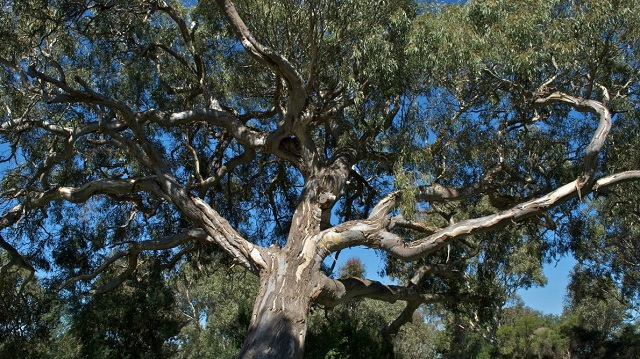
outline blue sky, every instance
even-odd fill
[[[562,257],[560,260],[544,266],[544,273],[548,280],[547,284],[543,287],[538,287],[527,290],[522,290],[518,292],[525,304],[530,307],[546,314],[551,314],[558,315],[562,313],[567,285],[570,279],[570,273],[577,261],[572,257]]]

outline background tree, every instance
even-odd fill
[[[91,289],[92,295],[108,292],[142,269],[148,251],[157,251],[161,267],[181,267],[195,251],[215,245],[233,262],[260,277],[241,357],[302,357],[310,308],[314,305],[334,306],[358,297],[406,304],[402,312],[382,332],[391,339],[423,303],[451,311],[458,325],[479,329],[482,322],[497,323],[500,310],[515,287],[541,282],[540,263],[579,246],[572,236],[580,220],[602,215],[603,207],[593,206],[593,212],[578,213],[600,195],[623,183],[640,179],[638,163],[624,157],[636,137],[618,131],[637,126],[637,87],[640,8],[636,1],[475,1],[457,6],[408,1],[335,1],[204,0],[189,8],[177,0],[7,1],[0,10],[0,49],[3,159],[1,245],[15,265],[52,273],[51,287],[68,291]],[[323,261],[333,253],[355,245],[378,249],[389,258],[387,272],[399,278],[398,285],[387,285],[361,278],[331,278]],[[620,206],[633,196],[621,192]],[[495,338],[495,331],[478,334]],[[630,229],[621,219],[620,230]]]
[[[251,315],[252,301],[258,288],[258,280],[243,268],[236,267],[229,270],[220,257],[221,253],[208,253],[204,251],[193,254],[190,262],[184,265],[171,281],[174,289],[177,310],[185,321],[178,335],[171,339],[179,344],[180,350],[172,357],[179,358],[235,358],[239,353],[245,338]]]
[[[59,339],[60,352],[54,357],[85,358],[159,358],[168,357],[178,349],[177,343],[168,340],[177,335],[183,324],[183,320],[174,309],[174,295],[170,290],[157,265],[157,261],[152,258],[140,257],[141,267],[139,271],[114,290],[102,295],[86,298],[81,291],[63,301],[67,306],[65,322],[70,323],[68,328]],[[98,282],[106,279],[98,277]]]
[[[36,358],[47,358],[51,355],[49,348],[56,324],[59,317],[55,314],[56,306],[55,298],[47,293],[38,279],[32,279],[33,273],[18,266],[9,266],[10,260],[5,254],[0,254],[0,315],[0,356],[5,357]]]
[[[499,342],[498,352],[500,357],[509,358],[570,358],[569,345],[567,336],[562,332],[561,327],[562,320],[558,317],[544,316],[540,313],[520,305],[506,309],[499,328],[497,332],[497,338]]]
[[[432,358],[436,356],[436,341],[437,327],[418,311],[411,312],[411,317],[401,330],[392,338],[385,334],[394,326],[392,324],[404,310],[404,306],[400,302],[389,305],[380,305],[379,301],[366,298],[353,298],[332,308],[315,307],[310,317],[305,354],[305,358],[369,358],[373,356],[384,358]],[[363,278],[366,272],[365,265],[357,258],[350,258],[338,270],[338,278],[342,279],[351,278]]]
[[[570,286],[569,305],[564,314],[563,330],[570,339],[569,348],[573,356],[583,358],[601,358],[605,357],[626,358],[637,357],[640,352],[639,330],[638,323],[633,321],[632,310],[621,297],[617,285],[607,277],[594,277],[582,272],[578,266]]]

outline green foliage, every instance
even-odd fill
[[[184,263],[179,270],[167,276],[162,275],[157,266],[152,265],[137,269],[140,273],[113,291],[87,298],[82,297],[60,298],[70,306],[63,317],[68,324],[57,327],[58,333],[53,341],[55,357],[66,358],[235,358],[244,340],[251,312],[252,303],[257,291],[256,279],[243,270],[228,271],[218,268],[221,264],[217,254],[195,253],[190,263]]]
[[[436,228],[499,212],[544,194],[575,178],[582,168],[581,159],[597,124],[592,114],[583,115],[563,105],[536,107],[532,99],[557,91],[604,102],[613,110],[615,124],[600,162],[599,176],[639,168],[640,146],[637,75],[640,71],[640,2],[632,0],[488,0],[454,4],[412,1],[322,0],[307,1],[237,0],[238,11],[257,39],[286,58],[306,82],[308,113],[321,114],[305,125],[323,163],[344,146],[358,147],[358,161],[332,213],[334,222],[366,218],[377,199],[396,188],[405,191],[398,212],[419,224]],[[110,0],[9,0],[0,5],[0,77],[2,178],[0,182],[2,221],[11,216],[7,209],[67,187],[79,187],[92,181],[133,179],[156,175],[159,171],[135,153],[145,137],[175,181],[191,195],[199,196],[244,236],[256,244],[284,246],[304,180],[295,164],[263,151],[232,168],[229,164],[250,151],[224,128],[200,121],[170,127],[145,119],[151,110],[178,111],[221,107],[251,129],[269,132],[279,127],[290,95],[282,78],[244,51],[213,0],[204,0],[189,8],[182,1]],[[2,227],[3,234],[54,287],[70,276],[90,276],[90,281],[72,286],[52,299],[37,280],[26,285],[22,297],[16,294],[25,274],[13,271],[1,278],[0,352],[27,357],[232,357],[239,353],[257,284],[242,273],[222,271],[231,263],[211,259],[203,245],[190,243],[154,256],[143,255],[133,278],[110,294],[85,297],[88,285],[101,285],[120,274],[120,260],[100,277],[89,275],[109,256],[143,241],[169,237],[194,226],[164,195],[132,191],[93,198],[81,204],[59,201],[38,209],[27,206],[20,219]],[[542,215],[495,233],[481,233],[450,244],[429,256],[407,264],[388,257],[385,273],[405,284],[413,266],[443,264],[458,276],[428,275],[418,287],[472,300],[444,302],[431,309],[448,313],[445,332],[419,320],[410,325],[423,333],[401,331],[394,341],[397,357],[434,356],[436,335],[444,357],[559,357],[569,350],[576,355],[635,355],[638,329],[627,315],[640,304],[640,185],[627,184],[568,202]],[[380,307],[370,300],[354,300],[326,313],[316,310],[309,326],[308,357],[357,357],[391,352],[378,333],[400,311],[400,306]],[[572,299],[565,318],[546,318],[521,308],[502,312],[517,289],[544,284],[543,263],[570,252],[581,263],[574,273]],[[421,185],[436,185],[469,191],[462,200],[420,204],[414,199]],[[362,265],[353,261],[339,276],[362,276]],[[123,106],[136,113],[137,128],[126,127]],[[52,329],[53,311],[62,308],[63,325]],[[410,242],[425,234],[396,228]],[[216,178],[209,188],[196,183],[201,177]],[[102,130],[90,133],[73,132],[90,125]],[[73,136],[61,135],[55,126],[72,129]],[[169,275],[160,266],[179,263]],[[421,351],[410,351],[422,342]]]
[[[310,358],[368,358],[374,355],[381,357],[387,357],[391,355],[381,339],[380,330],[387,324],[389,319],[393,318],[393,310],[387,306],[379,306],[375,301],[367,300],[354,300],[327,311],[317,310],[311,317],[308,329],[305,353],[305,357]],[[394,311],[398,311],[403,307],[397,306]]]
[[[638,356],[640,352],[640,343],[638,339],[640,328],[637,321],[632,321],[630,315],[629,308],[621,298],[615,283],[606,277],[594,277],[581,269],[578,264],[570,286],[570,295],[571,305],[566,309],[564,314],[566,318],[563,324],[563,329],[571,339],[570,350],[576,357],[600,357],[633,358]]]
[[[338,278],[350,278],[348,277],[364,278],[365,271],[365,267],[361,260],[355,257],[347,260],[343,266],[338,270]]]
[[[438,330],[436,323],[428,322],[419,310],[414,313],[411,322],[407,323],[393,339],[391,343],[387,342],[381,335],[382,330],[397,318],[404,308],[404,303],[396,303],[392,305],[380,305],[379,301],[368,299],[353,299],[341,304],[334,308],[316,308],[311,314],[305,346],[305,358],[349,358],[353,359],[377,357],[384,358],[399,358],[404,359],[433,358],[436,354],[436,338]],[[351,258],[338,271],[341,277],[361,276],[365,269],[363,264],[356,258]]]
[[[501,357],[508,358],[559,358],[566,357],[569,338],[562,331],[560,325],[563,323],[557,318],[549,316],[543,316],[541,313],[519,306],[505,309],[501,324],[497,331],[498,351]]]
[[[257,292],[257,279],[242,269],[230,270],[215,268],[221,264],[214,258],[207,263],[202,263],[198,261],[185,265],[172,281],[177,303],[177,309],[186,322],[176,337],[172,339],[179,343],[180,349],[172,358],[235,358],[238,354],[244,340],[249,323],[253,302]]]
[[[0,276],[0,357],[33,358],[52,358],[50,347],[53,340],[54,328],[59,318],[56,312],[55,298],[47,294],[40,281],[35,278],[26,283],[29,273],[20,269],[10,268]],[[0,253],[0,268],[8,262],[6,257]]]
[[[77,298],[71,297],[67,320],[70,324],[68,329],[62,332],[60,350],[69,350],[69,346],[75,347],[74,352],[65,354],[82,358],[154,358],[167,357],[178,349],[169,339],[179,333],[182,322],[174,308],[174,297],[152,257],[148,258],[149,262],[147,267],[140,270],[136,276],[128,280],[112,292],[87,298]]]
[[[405,324],[394,338],[393,343],[393,347],[395,358],[404,359],[427,359],[437,357],[437,341],[440,330],[437,318],[427,313],[415,312],[412,322]]]
[[[609,279],[616,286],[622,300],[631,308],[637,307],[640,302],[640,275],[637,264],[640,260],[640,247],[638,240],[640,236],[640,206],[640,188],[637,184],[631,183],[623,188],[616,188],[599,192],[583,211],[584,218],[577,220],[570,226],[571,242],[571,249],[581,265],[576,274],[583,277],[575,280],[584,280],[584,276]],[[614,131],[613,140],[606,155],[607,163],[604,171],[609,172],[629,170],[638,166],[639,153],[636,144],[640,139],[637,129],[639,122],[636,110],[618,117],[620,128]]]
[[[473,330],[472,323],[460,315],[451,317],[447,320],[445,330],[438,332],[439,338],[437,344],[438,353],[444,358],[601,358],[609,357],[618,358],[636,358],[639,352],[638,342],[639,326],[625,317],[625,306],[613,297],[596,296],[591,292],[579,300],[574,296],[562,315],[556,316],[543,314],[519,303],[515,306],[502,308],[498,314],[495,324],[487,330]],[[589,291],[593,282],[582,289]],[[577,289],[574,283],[573,290]]]

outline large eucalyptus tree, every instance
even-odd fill
[[[466,303],[482,312],[495,290],[481,283],[529,285],[539,271],[540,261],[567,247],[563,235],[591,198],[612,185],[640,179],[637,160],[614,166],[609,164],[637,140],[637,136],[608,138],[613,125],[637,132],[640,6],[633,0],[605,1],[472,1],[462,5],[437,5],[406,0],[362,1],[202,0],[195,4],[158,0],[8,0],[1,6],[0,47],[3,161],[0,246],[11,256],[10,264],[53,273],[61,290],[86,290],[93,282],[107,283],[92,289],[96,295],[114,288],[136,270],[140,253],[157,250],[168,266],[177,266],[208,246],[215,246],[260,278],[260,287],[241,357],[302,357],[308,312],[312,305],[332,306],[354,297],[407,302],[406,308],[384,332],[390,338],[423,303]],[[389,273],[405,273],[399,285],[387,285],[361,278],[335,279],[329,273],[332,258],[342,249],[357,246],[376,248],[389,257]],[[95,280],[116,270],[112,280]]]

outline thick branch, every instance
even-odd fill
[[[267,263],[270,259],[265,248],[255,245],[247,240],[224,218],[207,203],[200,198],[192,195],[187,189],[177,184],[176,180],[170,176],[166,176],[160,180],[164,190],[170,199],[185,216],[194,222],[197,226],[202,228],[213,240],[218,246],[234,258],[239,263],[252,272],[257,273],[262,269],[267,267]]]
[[[594,191],[598,191],[599,189],[609,187],[609,186],[623,183],[627,182],[640,180],[640,170],[631,170],[629,171],[621,172],[598,179],[593,187]]]
[[[328,277],[324,277],[323,286],[323,291],[316,300],[317,303],[332,307],[349,299],[358,297],[374,299],[393,303],[399,300],[415,303],[434,303],[452,300],[461,300],[461,295],[429,294],[423,293],[414,287],[408,287],[392,285],[386,285],[376,281],[358,278],[349,278],[337,280]]]
[[[407,260],[413,260],[433,252],[448,243],[456,239],[498,228],[538,215],[570,199],[587,195],[592,189],[586,190],[579,178],[539,198],[522,203],[499,213],[478,218],[465,220],[444,229],[434,234],[413,242],[406,242],[400,237],[392,233],[383,231],[379,233],[375,243],[380,248],[399,258]],[[628,171],[623,173],[611,175],[595,181],[595,189],[601,189],[619,183],[635,180],[640,180],[640,171]]]
[[[539,106],[554,103],[560,103],[569,104],[578,111],[596,114],[599,118],[599,124],[589,144],[586,149],[583,164],[583,169],[580,180],[580,187],[586,186],[586,189],[593,185],[597,168],[598,155],[603,147],[612,123],[611,113],[604,103],[594,100],[585,99],[573,96],[560,92],[555,92],[545,97],[535,99],[534,103]]]
[[[280,120],[276,129],[270,133],[266,140],[267,150],[272,153],[295,164],[305,177],[310,177],[318,166],[319,160],[319,154],[307,126],[313,118],[313,110],[307,107],[309,96],[306,83],[301,75],[293,65],[286,58],[276,51],[262,44],[256,40],[240,16],[231,0],[217,0],[217,4],[226,16],[228,21],[245,50],[260,63],[276,73],[276,99],[280,99],[279,92],[281,78],[286,84],[287,96],[285,109],[280,110]],[[285,146],[294,141],[294,147]],[[276,103],[276,108],[281,107]],[[294,151],[290,151],[293,147]]]
[[[66,92],[66,94],[58,94],[54,97],[50,97],[50,94],[43,90],[41,91],[44,98],[48,103],[81,103],[102,105],[117,110],[125,117],[129,119],[133,119],[133,111],[123,102],[110,98],[91,89],[86,82],[79,77],[75,78],[76,82],[85,90],[83,91],[75,89],[68,84],[64,79],[57,79],[35,69],[35,66],[30,66],[26,74],[32,77],[50,84]],[[22,73],[22,69],[15,68]]]
[[[586,189],[580,179],[566,184],[544,196],[528,201],[501,212],[486,216],[462,221],[444,228],[436,233],[412,242],[405,242],[402,237],[387,230],[390,223],[390,218],[381,215],[395,206],[394,198],[398,196],[398,192],[388,196],[379,203],[367,220],[350,221],[321,232],[317,237],[317,243],[325,251],[324,255],[348,247],[359,245],[364,245],[373,248],[379,248],[398,258],[408,261],[423,257],[437,250],[443,246],[457,239],[495,229],[538,215],[570,199],[587,195],[593,189]],[[594,190],[599,190],[615,184],[636,180],[640,180],[640,170],[624,172],[604,177],[595,181]]]
[[[128,252],[128,261],[126,269],[121,273],[106,284],[92,291],[93,294],[102,294],[108,292],[112,290],[118,286],[128,278],[134,272],[137,267],[138,263],[138,253],[134,252]]]
[[[42,82],[50,84],[58,88],[64,92],[51,97],[52,94],[47,91],[43,85],[40,93],[47,103],[83,103],[89,105],[98,105],[107,107],[115,110],[119,112],[128,126],[135,135],[137,142],[135,145],[121,138],[119,141],[128,151],[142,162],[156,170],[158,175],[164,170],[165,166],[161,156],[138,125],[134,111],[124,102],[98,92],[92,89],[87,82],[78,76],[73,79],[81,86],[82,90],[74,88],[67,83],[61,67],[57,66],[60,73],[60,79],[55,78],[45,73],[38,71],[34,65],[30,65],[26,74]],[[117,137],[117,134],[111,133],[112,136]],[[108,127],[101,128],[108,131]]]
[[[52,189],[41,194],[30,198],[23,203],[16,205],[4,214],[0,219],[0,229],[5,228],[17,222],[26,211],[44,207],[53,201],[65,200],[74,203],[80,203],[85,202],[91,197],[95,195],[116,195],[131,194],[140,191],[145,191],[160,195],[162,194],[154,177],[145,177],[138,179],[102,179],[90,182],[80,187],[63,187]]]
[[[286,248],[294,248],[302,243],[301,238],[305,241],[309,238],[316,235],[330,223],[331,211],[336,201],[341,194],[356,157],[355,150],[345,148],[334,155],[332,162],[319,170],[317,174],[307,180],[299,201],[293,216]],[[313,240],[309,239],[308,244],[313,245]],[[321,241],[322,236],[318,236],[316,240]]]
[[[242,154],[232,158],[227,162],[221,166],[217,169],[215,174],[205,179],[199,184],[200,188],[201,197],[211,187],[218,183],[222,177],[224,177],[227,173],[231,172],[238,166],[249,163],[254,159],[256,154],[254,150],[248,147]]]
[[[442,228],[433,226],[429,226],[424,223],[420,222],[415,222],[405,219],[403,215],[399,215],[391,218],[391,224],[389,228],[390,229],[397,227],[395,226],[410,229],[422,233],[426,233],[431,234],[439,231]]]
[[[259,148],[266,146],[268,134],[251,128],[247,126],[239,119],[226,111],[213,109],[203,109],[201,110],[191,110],[173,113],[156,110],[145,111],[140,114],[141,121],[151,121],[167,127],[173,127],[198,122],[202,122],[225,129],[242,145],[246,147]]]
[[[409,279],[409,284],[415,286],[419,286],[426,276],[428,274],[446,278],[451,279],[462,276],[460,272],[456,270],[452,270],[449,266],[442,264],[428,264],[422,266],[416,270],[410,280]]]
[[[212,94],[210,92],[210,87],[207,82],[206,69],[202,55],[202,54],[197,51],[194,45],[195,37],[195,32],[199,25],[195,23],[190,30],[186,23],[177,10],[163,1],[158,8],[168,14],[177,25],[187,49],[192,53],[195,66],[195,68],[189,66],[182,56],[176,53],[166,46],[162,45],[162,48],[187,67],[195,74],[198,79],[201,90],[204,94],[208,104],[210,105],[217,104],[217,100],[213,98]]]
[[[388,231],[388,219],[384,219],[388,212],[395,207],[397,199],[403,192],[395,192],[386,197],[376,206],[367,220],[348,222],[324,232],[318,236],[318,243],[329,252],[356,245],[366,245],[370,247],[383,249],[392,255],[405,260],[417,259],[435,251],[455,239],[502,227],[548,211],[549,209],[575,197],[581,198],[592,191],[592,187],[600,188],[617,183],[638,179],[638,171],[631,171],[606,177],[596,181],[597,159],[611,126],[611,115],[605,105],[598,101],[582,99],[558,92],[534,101],[538,105],[557,103],[568,103],[579,111],[595,113],[599,116],[599,124],[586,151],[582,173],[577,179],[541,197],[519,204],[499,213],[478,218],[465,220],[445,228],[431,235],[412,242],[406,242],[399,236]],[[459,192],[436,185],[431,187],[428,193],[421,192],[417,197],[422,200],[437,200],[460,197]]]
[[[505,168],[501,160],[500,162],[485,174],[480,180],[473,184],[462,188],[456,188],[446,187],[437,183],[418,187],[418,192],[415,196],[416,201],[429,202],[434,202],[457,201],[463,200],[471,196],[485,192],[495,186],[494,175]]]
[[[12,133],[16,133],[24,131],[33,127],[38,127],[51,133],[62,136],[69,137],[74,133],[77,133],[78,131],[70,127],[61,126],[51,122],[51,121],[44,119],[36,119],[28,118],[25,113],[24,117],[8,120],[0,125],[0,132],[9,134]]]
[[[402,326],[407,323],[412,321],[414,313],[418,308],[421,304],[418,302],[407,302],[406,306],[398,317],[391,323],[382,329],[381,333],[384,339],[390,341],[399,331]]]

